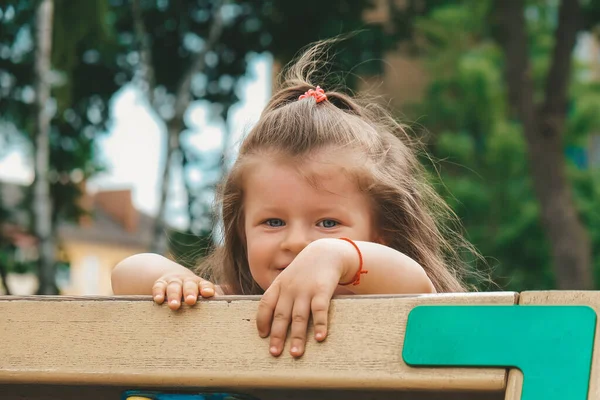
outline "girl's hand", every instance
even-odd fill
[[[203,279],[190,272],[191,273],[172,273],[164,275],[155,281],[152,290],[153,299],[158,304],[162,304],[166,298],[170,309],[175,310],[180,309],[182,297],[186,303],[191,306],[196,303],[199,295],[206,298],[214,296],[216,292],[215,285],[211,282]]]
[[[346,275],[345,260],[348,248],[339,247],[350,244],[337,240],[319,240],[311,243],[299,253],[293,261],[273,282],[263,295],[259,304],[257,318],[257,325],[260,337],[266,337],[270,335],[270,353],[275,356],[280,355],[283,349],[290,323],[291,323],[291,345],[290,354],[295,357],[299,357],[304,353],[307,336],[308,321],[312,312],[315,339],[322,342],[327,336],[329,304],[342,276]],[[355,262],[358,269],[358,258]]]

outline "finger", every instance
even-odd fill
[[[209,281],[205,280],[201,280],[197,285],[199,289],[200,293],[203,297],[211,297],[215,295],[215,288],[213,283]]]
[[[270,353],[275,356],[277,356],[281,354],[283,350],[289,326],[291,321],[292,311],[294,304],[293,297],[280,295],[273,314],[273,318],[271,326],[270,339]]]
[[[183,283],[183,296],[185,303],[189,305],[193,305],[197,302],[198,296],[198,292],[199,288],[196,279],[185,279]]]
[[[182,281],[179,279],[173,279],[168,283],[166,293],[167,291],[167,298],[169,306],[172,310],[177,310],[180,306],[182,295]]]
[[[328,314],[330,303],[330,298],[327,296],[322,294],[318,294],[311,300],[311,305],[313,320],[315,339],[318,341],[322,341],[326,338],[327,334],[328,324]]]
[[[279,296],[279,286],[274,282],[261,297],[258,307],[256,323],[260,337],[267,337],[270,333],[273,315]]]
[[[303,356],[305,348],[308,324],[308,320],[310,316],[311,308],[311,303],[310,298],[306,297],[307,298],[297,298],[293,306],[291,322],[291,345],[290,354],[295,357]]]
[[[167,282],[163,280],[157,280],[154,284],[152,290],[153,299],[157,304],[161,304],[164,302],[166,289],[167,285]]]

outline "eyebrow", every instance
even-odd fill
[[[347,208],[341,205],[333,207],[319,207],[310,210],[311,213],[320,214],[326,214],[335,212],[336,213],[347,213]],[[262,213],[276,213],[284,211],[280,207],[268,206],[261,206],[255,210],[255,212]]]

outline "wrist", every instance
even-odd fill
[[[326,256],[329,260],[328,264],[335,270],[340,282],[346,276],[353,272],[348,270],[351,269],[352,255],[352,247],[350,244],[336,238],[321,238],[310,243],[305,250],[309,252],[314,252],[320,255],[320,257]]]
[[[345,240],[341,240],[337,238],[323,238],[315,241],[310,244],[311,247],[320,248],[323,254],[330,254],[334,256],[332,264],[336,269],[339,275],[338,283],[344,283],[353,281],[360,268],[361,260],[359,256],[359,253],[352,243]]]
[[[356,243],[349,239],[341,238],[336,240],[343,249],[343,272],[338,283],[343,286],[352,284],[355,285],[360,282],[360,274],[367,271],[361,272],[363,264],[362,254]]]

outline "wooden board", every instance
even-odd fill
[[[587,305],[592,307],[600,317],[600,291],[530,291],[528,292],[522,292],[519,296],[519,304],[524,305]],[[600,319],[599,317],[597,324],[593,357],[589,392],[588,399],[600,399]],[[505,400],[520,400],[523,380],[523,375],[520,371],[510,369],[506,393]]]
[[[522,389],[524,378],[523,373],[518,369],[510,369],[508,377],[506,390],[505,395],[505,400],[520,400],[522,393]]]
[[[268,340],[259,337],[254,326],[258,297],[230,297],[199,302],[196,306],[173,312],[166,306],[155,305],[147,296],[104,298],[28,297],[0,297],[0,383],[143,386],[281,388],[310,388],[378,390],[434,390],[438,389],[502,391],[505,387],[506,369],[445,368],[441,369],[411,368],[404,364],[401,353],[408,313],[414,306],[422,304],[515,304],[515,292],[411,296],[360,296],[335,298],[332,302],[330,335],[324,343],[308,342],[305,357],[293,359],[287,353],[277,359],[268,354]]]

